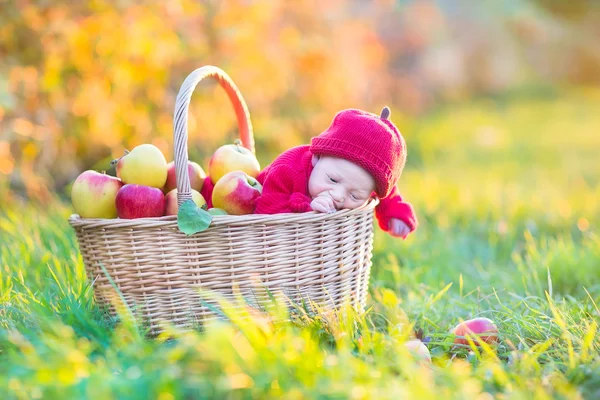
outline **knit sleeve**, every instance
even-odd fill
[[[203,197],[207,203],[207,207],[210,208],[212,207],[212,194],[214,187],[214,186],[209,175],[204,180],[202,188],[200,193]]]
[[[312,211],[310,204],[312,199],[303,192],[300,187],[305,181],[298,172],[286,165],[280,165],[276,166],[272,166],[264,177],[262,194],[257,200],[255,214],[298,213]]]
[[[392,218],[397,218],[405,222],[412,232],[417,228],[418,222],[413,208],[411,204],[407,202],[404,202],[396,187],[394,187],[391,192],[386,198],[380,199],[380,204],[376,207],[375,212],[380,228],[386,232],[389,232],[389,223]]]

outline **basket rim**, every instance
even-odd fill
[[[314,211],[299,213],[259,214],[237,215],[217,215],[212,217],[210,228],[220,226],[236,226],[253,224],[276,225],[304,222],[320,222],[362,214],[366,212],[372,212],[379,202],[379,199],[373,198],[364,205],[355,209],[346,209],[327,214]],[[109,228],[160,227],[177,226],[177,215],[147,218],[129,219],[112,218],[114,219],[83,218],[77,214],[72,214],[68,220],[72,227]]]

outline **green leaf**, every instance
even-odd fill
[[[206,211],[200,208],[191,200],[186,200],[179,208],[177,216],[177,221],[179,229],[188,236],[205,230],[209,227],[212,220],[212,215]]]

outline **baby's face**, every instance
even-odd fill
[[[318,196],[329,196],[334,202],[336,209],[353,209],[364,205],[369,199],[372,193],[375,189],[375,182],[372,176],[365,170],[361,167],[351,162],[344,159],[332,157],[321,157],[313,161],[314,167],[310,176],[308,185],[310,195],[313,199]]]

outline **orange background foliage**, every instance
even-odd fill
[[[503,91],[530,82],[537,84],[593,84],[599,82],[600,55],[591,44],[599,29],[593,21],[600,13],[594,4],[582,0],[566,11],[547,1],[509,1],[502,5],[487,2],[487,9],[457,2],[425,0],[405,1],[241,1],[151,0],[142,2],[97,0],[83,2],[18,0],[2,4],[0,20],[0,194],[17,193],[43,200],[51,198],[53,192],[64,194],[67,186],[84,169],[109,170],[109,162],[140,143],[154,143],[172,160],[172,115],[178,88],[189,73],[202,65],[215,65],[225,70],[237,84],[250,108],[259,159],[264,166],[279,153],[320,133],[339,109],[355,107],[378,113],[383,105],[391,105],[395,122],[402,128],[412,118],[418,118],[440,104]],[[205,167],[208,156],[219,146],[236,138],[235,119],[225,93],[213,83],[201,83],[194,94],[189,115],[189,156]],[[552,60],[569,58],[568,65]]]

